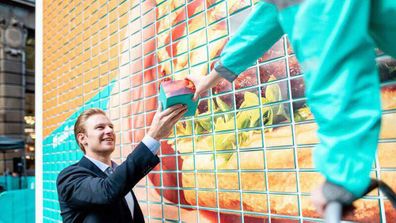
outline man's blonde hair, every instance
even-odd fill
[[[74,133],[76,141],[79,146],[84,153],[85,155],[85,149],[83,145],[78,141],[78,139],[77,135],[80,133],[86,133],[85,124],[86,121],[92,116],[97,114],[101,114],[106,116],[106,113],[102,110],[98,108],[90,108],[81,113],[78,117],[75,123],[74,128]]]

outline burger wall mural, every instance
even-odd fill
[[[137,197],[148,222],[174,221],[193,222],[270,222],[281,222],[320,221],[319,217],[310,202],[310,191],[323,180],[312,164],[311,155],[317,140],[315,133],[317,126],[306,102],[304,92],[303,72],[288,41],[287,36],[283,36],[273,47],[237,78],[233,84],[223,81],[201,98],[195,116],[182,119],[175,127],[171,136],[161,141],[160,157],[162,161],[134,189]],[[70,134],[61,138],[65,123],[72,123],[79,111],[87,107],[98,106],[106,110],[115,125],[117,133],[117,149],[113,156],[114,161],[121,162],[144,137],[156,110],[160,83],[167,80],[182,80],[188,75],[206,76],[212,68],[227,41],[254,6],[255,1],[183,0],[150,0],[142,2],[132,1],[126,11],[130,14],[125,30],[119,32],[119,54],[117,68],[107,74],[109,81],[81,105],[76,107],[76,112],[64,122],[58,122],[60,127],[46,137],[48,148],[57,146],[59,140],[70,137],[70,146],[74,148]],[[392,156],[396,151],[396,62],[378,51],[378,65],[382,83],[383,124],[377,159],[372,169],[372,177],[383,179],[396,190],[396,156]],[[381,196],[377,190],[355,204],[356,208],[346,219],[361,222],[390,222],[396,215],[389,202]],[[115,7],[109,14],[121,8]]]

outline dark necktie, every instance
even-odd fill
[[[134,207],[134,203],[133,198],[130,192],[125,196],[125,200],[127,205],[131,212],[132,218],[133,220]],[[109,167],[104,171],[106,175],[110,176],[114,172],[112,167]]]

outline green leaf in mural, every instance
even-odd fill
[[[231,130],[235,128],[235,123],[233,118],[232,118],[227,121],[225,116],[222,115],[216,118],[215,131]]]
[[[238,113],[237,118],[237,128],[241,129],[242,128],[247,128],[249,126],[250,122],[249,117],[250,117],[248,113],[243,111],[242,111]]]
[[[200,120],[196,120],[195,123],[195,130],[196,134],[201,134],[209,132],[211,129],[210,124],[211,123],[206,121]]]
[[[199,123],[203,128],[203,129],[207,131],[211,131],[211,118],[209,117],[205,117],[207,118],[204,118],[200,120],[199,119]]]
[[[290,121],[290,119],[284,108],[284,104],[280,103],[279,104],[273,105],[271,106],[272,114],[272,119],[271,124],[276,124],[280,120],[286,120]],[[268,86],[267,86],[265,94],[266,94],[266,102],[270,103],[273,102],[278,102],[282,100],[281,90],[278,84],[273,84]],[[267,122],[268,125],[270,125],[270,122]]]
[[[260,117],[260,113],[259,109],[252,109],[250,110],[242,111],[237,114],[237,128],[241,128],[256,127],[256,126],[259,121]],[[240,108],[250,107],[259,104],[259,98],[256,94],[249,92],[245,92],[244,97],[244,101],[241,105]]]
[[[187,121],[186,124],[185,131],[188,135],[192,135],[192,121]]]
[[[242,143],[247,141],[247,139],[248,141],[251,135],[252,132],[253,134],[253,131],[248,131],[250,132],[240,132],[238,136],[239,143],[242,144]]]
[[[234,149],[235,147],[235,137],[233,133],[231,133],[227,134],[215,135],[215,146],[216,150],[227,150]]]
[[[219,98],[221,97],[218,97],[215,99],[218,106],[218,109],[222,112],[229,111],[230,109],[230,108],[224,101]],[[228,113],[223,115],[225,116],[224,117],[226,122],[233,118],[232,114]]]
[[[263,121],[264,125],[271,125],[273,124],[274,114],[273,116],[273,111],[270,106],[268,107],[264,107],[263,110],[264,110],[263,115]]]
[[[294,113],[294,120],[297,122],[303,121],[308,119],[311,115],[311,113],[310,109],[306,106],[303,107],[297,110],[298,111]]]
[[[235,153],[219,153],[221,154],[216,154],[216,168],[220,169],[224,169],[224,166],[228,164],[227,163],[229,160]]]
[[[276,102],[281,100],[281,92],[280,88],[278,84],[272,84],[268,86],[267,87],[265,92],[266,98],[269,102]]]
[[[261,100],[263,105],[266,104],[270,103],[270,102],[267,98],[263,97],[261,97]]]
[[[195,133],[197,134],[201,134],[205,132],[205,130],[196,120],[195,125]]]
[[[218,106],[221,112],[222,111],[229,111],[230,109],[230,108],[225,102],[220,99],[220,97],[218,97],[215,99]]]

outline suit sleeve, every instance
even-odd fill
[[[250,66],[266,51],[278,40],[279,40],[284,33],[280,25],[278,18],[278,12],[276,6],[272,4],[264,2],[259,2],[255,7],[253,12],[248,16],[234,35],[226,45],[221,54],[219,62],[215,65],[215,69],[219,74],[221,76],[231,82],[242,72]]]
[[[113,174],[105,179],[98,177],[94,177],[91,171],[82,168],[78,166],[71,166],[60,173],[57,180],[58,196],[71,207],[78,208],[86,208],[92,205],[108,205],[123,197],[154,167],[159,163],[159,158],[155,155],[142,143],[140,143],[121,165],[117,167]]]

